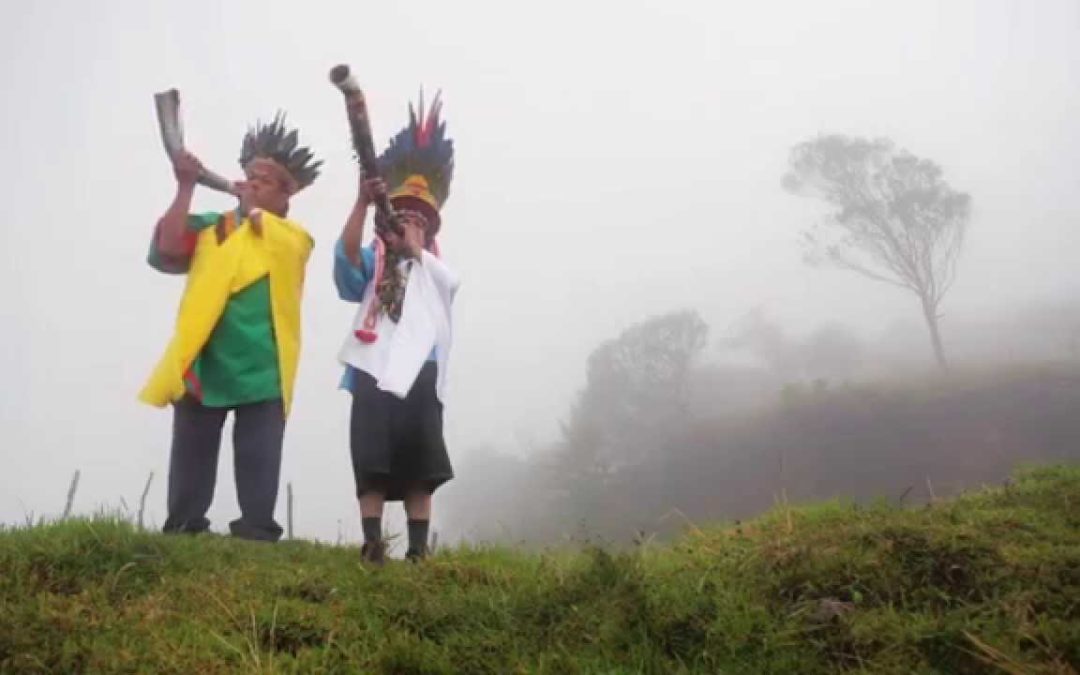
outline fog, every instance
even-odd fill
[[[297,536],[354,542],[360,534],[347,446],[348,394],[337,389],[337,352],[355,308],[337,299],[331,278],[332,248],[355,196],[356,180],[341,97],[326,80],[331,65],[349,62],[367,92],[377,145],[399,129],[418,90],[441,91],[458,158],[440,242],[446,258],[461,274],[446,415],[446,438],[459,478],[443,489],[455,508],[436,512],[434,528],[455,536],[470,536],[469,494],[507,489],[464,474],[492,453],[529,462],[558,445],[586,379],[589,354],[633,325],[672,311],[695,310],[710,331],[696,362],[702,367],[767,369],[757,394],[736,399],[766,406],[777,401],[785,384],[824,378],[877,381],[934,369],[917,301],[908,293],[841,271],[804,265],[798,233],[824,216],[823,205],[781,189],[791,147],[824,132],[884,138],[941,166],[947,183],[971,196],[972,213],[955,285],[942,305],[945,345],[956,364],[982,368],[1077,358],[1068,317],[1076,317],[1080,138],[1080,7],[1074,2],[764,2],[747,5],[682,0],[619,3],[298,3],[237,1],[228,3],[52,2],[11,6],[0,29],[4,207],[0,364],[8,382],[0,399],[0,523],[60,513],[72,472],[82,471],[74,511],[133,508],[151,470],[148,520],[162,523],[171,413],[138,404],[135,395],[170,335],[183,279],[159,274],[144,263],[151,229],[175,191],[153,113],[152,93],[175,86],[181,93],[188,146],[218,172],[236,176],[240,139],[248,125],[283,108],[325,166],[320,180],[293,200],[291,214],[316,238],[305,287],[304,341],[294,407],[287,431],[282,484],[294,484]],[[831,324],[850,337],[862,356],[847,372],[816,373],[800,366],[778,373],[746,326],[772,326],[790,349]],[[224,443],[212,519],[218,531],[237,513],[229,442]],[[708,396],[694,400],[700,414],[735,375],[720,369]],[[229,199],[203,190],[196,194],[196,210],[227,209]]]

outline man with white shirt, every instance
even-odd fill
[[[453,147],[440,120],[438,98],[425,118],[422,99],[418,116],[410,106],[410,124],[395,137],[379,159],[381,178],[361,178],[357,200],[335,248],[334,279],[341,299],[359,304],[354,323],[338,356],[345,367],[341,387],[351,392],[350,450],[364,533],[363,559],[374,564],[383,563],[385,548],[381,535],[384,502],[402,500],[408,519],[408,559],[416,561],[426,556],[433,492],[454,476],[443,436],[443,400],[451,338],[451,307],[459,282],[456,275],[440,258],[436,237],[441,227],[440,210],[447,196],[453,169]],[[386,193],[402,228],[397,234],[378,212],[375,217],[376,235],[367,246],[363,245],[364,224],[369,206]]]

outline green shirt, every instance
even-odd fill
[[[276,345],[274,338],[268,276],[260,279],[231,297],[206,345],[191,368],[196,380],[201,386],[202,404],[211,407],[227,407],[281,398],[281,386]]]
[[[208,407],[228,407],[281,398],[282,394],[278,356],[274,333],[269,278],[265,276],[232,295],[228,301],[208,341],[184,378],[187,391]],[[220,218],[231,215],[232,224],[238,219],[234,214],[211,213],[189,215],[188,226],[192,233],[188,254],[184,260],[169,260],[170,271],[187,272],[200,230],[217,225]],[[151,265],[159,257],[152,246]],[[233,228],[226,228],[228,237]]]

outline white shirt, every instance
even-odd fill
[[[339,353],[339,360],[371,375],[376,381],[378,388],[404,399],[434,347],[438,372],[436,388],[439,399],[443,400],[446,385],[448,358],[452,341],[452,303],[460,282],[458,276],[436,256],[425,250],[419,260],[404,260],[399,265],[408,266],[408,275],[401,316],[396,324],[380,310],[375,327],[377,338],[373,343],[364,343],[356,337],[355,331],[361,329],[371,303],[376,301],[376,281],[372,279],[365,290],[350,332]]]

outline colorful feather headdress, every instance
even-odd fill
[[[378,158],[379,170],[387,185],[391,202],[402,207],[415,207],[425,213],[431,225],[431,237],[437,233],[441,224],[439,213],[448,196],[454,168],[454,156],[453,141],[446,136],[446,123],[440,119],[442,104],[438,93],[426,112],[422,90],[416,108],[409,103],[409,124],[390,140],[388,147]]]
[[[249,128],[243,140],[239,163],[245,168],[256,159],[269,159],[278,164],[293,181],[292,192],[299,191],[313,183],[318,176],[322,161],[312,162],[314,156],[308,147],[299,147],[298,130],[287,130],[284,122],[285,114],[279,111],[268,125],[257,121],[255,128]]]

